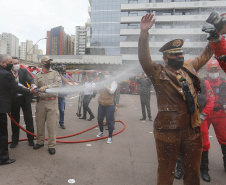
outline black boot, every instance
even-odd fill
[[[208,160],[208,151],[203,151],[202,154],[201,164],[200,169],[200,173],[203,180],[207,182],[210,182],[211,179],[209,174],[208,171],[209,171],[208,166],[209,161]]]
[[[225,172],[226,170],[226,145],[221,145],[222,152],[223,156],[224,166]]]
[[[179,156],[177,160],[176,169],[174,177],[177,179],[181,179],[183,175],[182,165],[181,161],[181,157]]]

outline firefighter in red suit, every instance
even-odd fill
[[[208,121],[207,123],[208,118],[212,116],[212,111],[214,107],[215,98],[214,93],[209,82],[206,78],[204,78],[201,80],[201,92],[198,96],[198,100],[200,113],[201,121],[202,119],[201,129],[203,141],[203,149],[201,161],[200,172],[202,179],[207,182],[210,182],[210,177],[208,171],[208,151],[210,147],[209,136],[209,131],[208,133],[209,126]],[[202,90],[206,89],[203,92]]]
[[[207,64],[206,68],[207,72],[207,80],[210,84],[214,93],[215,98],[214,107],[207,118],[207,126],[209,129],[209,127],[212,122],[212,125],[215,131],[215,133],[222,150],[224,164],[225,172],[226,170],[226,114],[225,110],[226,100],[226,82],[224,78],[220,77],[220,66],[217,60],[210,60]],[[204,126],[203,124],[202,129],[204,133],[203,140],[203,151],[207,151],[207,153],[210,146],[208,132],[207,128],[203,128]],[[207,160],[205,160],[207,164],[207,169],[208,167],[208,152],[207,155]]]
[[[211,42],[211,46],[214,51],[215,58],[217,59],[221,67],[224,71],[226,74],[226,60],[225,62],[226,56],[226,42],[225,38],[221,35],[220,34],[221,40],[221,41],[217,43]]]
[[[215,58],[217,59],[221,67],[224,71],[226,74],[226,41],[224,37],[222,35],[226,34],[226,13],[224,13],[220,15],[216,12],[213,12],[209,17],[206,22],[213,24],[217,31],[217,33],[212,32],[208,38],[211,42],[211,46],[214,51]]]

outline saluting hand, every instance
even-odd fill
[[[150,13],[148,14],[146,14],[146,15],[142,17],[140,25],[141,32],[148,32],[148,30],[152,27],[155,22],[156,19],[153,19],[154,14]]]

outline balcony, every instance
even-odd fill
[[[126,11],[143,10],[162,10],[167,9],[165,10],[172,9],[196,9],[200,7],[207,8],[222,7],[223,2],[221,1],[197,1],[195,2],[179,2],[161,3],[149,3],[131,4],[121,4],[121,11]]]
[[[207,42],[185,42],[183,46],[183,48],[204,48],[207,44]],[[120,42],[120,48],[137,48],[138,46],[138,42]],[[158,48],[162,47],[166,42],[149,42],[149,47]]]
[[[183,28],[179,29],[175,28],[172,28],[168,29],[151,29],[149,30],[149,34],[156,35],[173,35],[178,34],[183,35],[181,34],[186,35],[201,35],[205,34],[203,35],[207,34],[203,32],[202,33],[201,28]],[[139,35],[140,33],[140,29],[121,29],[120,31],[120,35],[122,36],[131,35]]]
[[[165,16],[155,16],[156,22],[196,22],[198,21],[205,22],[209,15],[169,15]],[[136,23],[140,23],[142,16],[129,16],[125,17],[121,17],[121,24]]]

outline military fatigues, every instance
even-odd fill
[[[58,102],[57,93],[40,93],[40,98],[37,104],[36,105],[36,115],[37,135],[37,144],[41,144],[40,145],[44,144],[45,136],[45,121],[47,125],[48,135],[48,148],[55,148],[56,144],[56,131],[57,125],[59,121],[59,117]],[[35,83],[38,88],[40,88],[43,86],[47,86],[49,90],[49,88],[61,87],[61,78],[58,72],[51,69],[46,73],[42,72],[39,72],[35,77]]]

